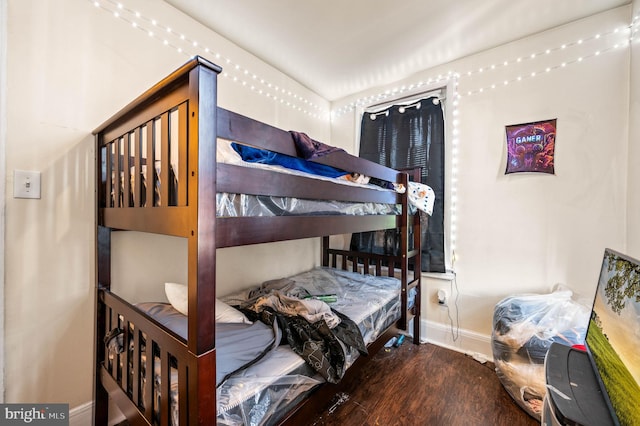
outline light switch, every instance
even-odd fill
[[[30,171],[14,170],[14,198],[24,198],[41,199],[41,172],[37,171]]]

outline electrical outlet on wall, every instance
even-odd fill
[[[448,291],[445,289],[438,289],[437,292],[437,301],[440,306],[447,306],[448,300]]]

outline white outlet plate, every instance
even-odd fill
[[[437,292],[437,296],[438,304],[442,306],[446,306],[448,301],[448,293],[446,289],[439,289]]]
[[[41,172],[37,171],[32,171],[14,170],[14,198],[41,199]]]

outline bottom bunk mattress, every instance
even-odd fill
[[[255,288],[247,289],[221,298],[226,304],[239,308],[243,308],[251,301],[263,295],[275,292],[298,298],[325,301],[332,310],[337,311],[347,317],[355,323],[360,331],[365,345],[375,341],[379,334],[400,317],[401,302],[400,295],[400,282],[397,278],[368,275],[326,267],[319,267],[290,277],[268,281]]]
[[[300,300],[325,301],[331,311],[336,311],[357,327],[365,346],[373,342],[392,324],[401,316],[400,280],[390,277],[378,277],[328,268],[320,267],[291,277],[268,281],[255,288],[244,290],[221,298],[216,305],[216,352],[218,367],[218,382],[216,388],[216,399],[218,407],[218,424],[229,425],[267,425],[274,424],[318,385],[328,380],[309,364],[309,355],[304,359],[291,348],[277,327],[248,320],[252,313],[246,309],[258,299],[275,293]],[[165,304],[144,303],[137,306],[182,337],[186,338],[186,317]],[[171,423],[177,424],[178,378],[171,376],[172,393],[170,404],[172,408]],[[346,370],[362,352],[340,342],[345,356],[343,361]],[[159,407],[160,372],[158,368],[154,368],[154,399]],[[265,339],[265,329],[272,330],[273,340]],[[255,330],[260,333],[258,337],[250,336]],[[233,333],[234,325],[242,332]],[[224,365],[228,360],[232,360],[230,365]],[[232,323],[221,324],[219,320]],[[248,349],[245,342],[251,342]],[[167,317],[166,311],[173,312]]]

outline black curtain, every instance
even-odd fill
[[[436,197],[433,212],[430,218],[423,213],[422,232],[422,272],[445,272],[444,233],[444,119],[440,102],[433,103],[434,98],[427,98],[410,105],[395,105],[386,110],[375,114],[365,113],[362,118],[359,156],[364,158],[395,169],[422,167],[421,181],[433,189]],[[353,234],[351,245],[352,249],[369,251],[384,254],[398,253],[399,243],[396,230],[381,231]]]

